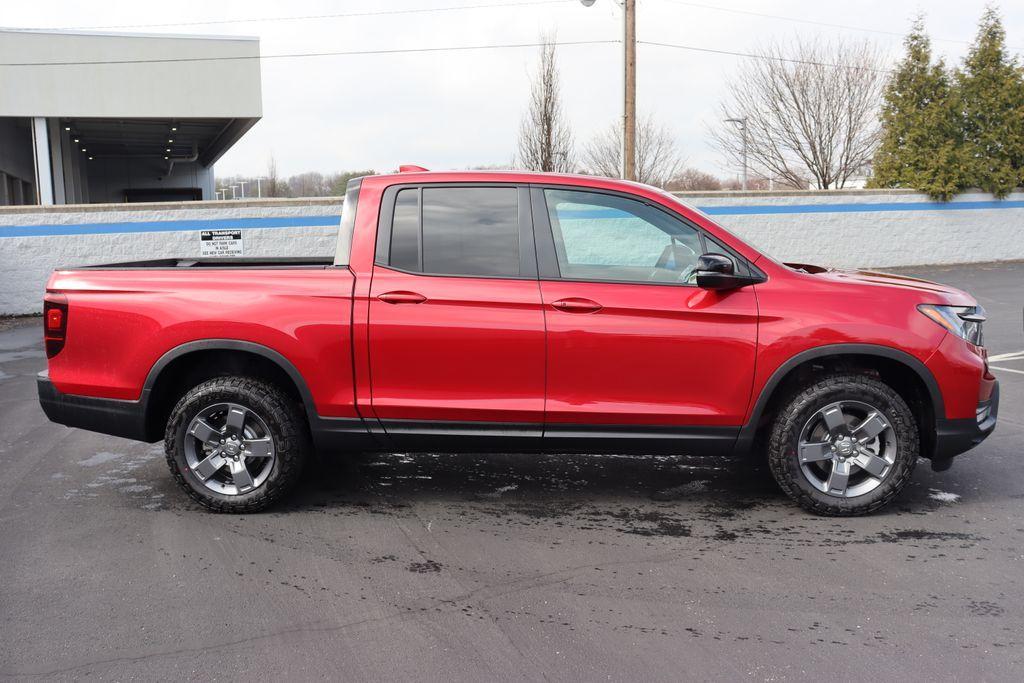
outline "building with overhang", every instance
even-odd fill
[[[0,29],[0,204],[62,204],[215,199],[213,164],[262,117],[259,40],[251,38]]]

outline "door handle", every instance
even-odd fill
[[[414,292],[404,291],[393,291],[380,294],[377,298],[382,301],[391,304],[417,304],[427,301],[426,297]]]
[[[602,306],[598,303],[589,299],[572,297],[555,301],[550,305],[558,310],[571,313],[592,313],[601,310]]]

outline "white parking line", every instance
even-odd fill
[[[1021,351],[1013,352],[989,356],[988,360],[991,362],[994,361],[998,362],[1001,361],[1009,361],[1013,360],[1024,359],[1024,350]]]
[[[1013,373],[1024,375],[1024,370],[1021,370],[1009,368],[994,366],[989,365],[990,369],[1003,371]]]

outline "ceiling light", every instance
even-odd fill
[[[89,157],[89,161],[92,161],[92,157]]]
[[[170,158],[168,156],[164,156],[164,159],[167,160]]]
[[[165,151],[166,152],[170,152],[171,150],[170,148],[166,148]]]
[[[71,129],[71,127],[70,126],[66,126],[65,129],[65,131],[70,131]]]
[[[74,141],[74,143],[79,143],[79,138],[75,138]]]
[[[87,151],[86,148],[82,148],[81,150],[83,153]]]
[[[175,126],[176,127],[171,127],[171,131],[173,132],[175,132],[177,131],[177,127]]]
[[[168,139],[168,143],[172,143],[175,141],[172,139]]]

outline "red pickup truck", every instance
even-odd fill
[[[354,179],[347,188],[334,258],[153,261],[57,270],[46,287],[44,317],[48,370],[38,377],[39,401],[51,421],[150,443],[164,438],[170,471],[188,494],[209,509],[239,513],[262,509],[289,491],[312,452],[368,451],[589,452],[764,455],[781,488],[807,510],[828,515],[861,515],[889,503],[906,484],[920,455],[938,471],[993,432],[998,406],[998,384],[989,370],[981,336],[984,311],[970,295],[948,287],[906,277],[776,262],[666,192],[638,184],[591,177],[547,174],[418,171]]]

